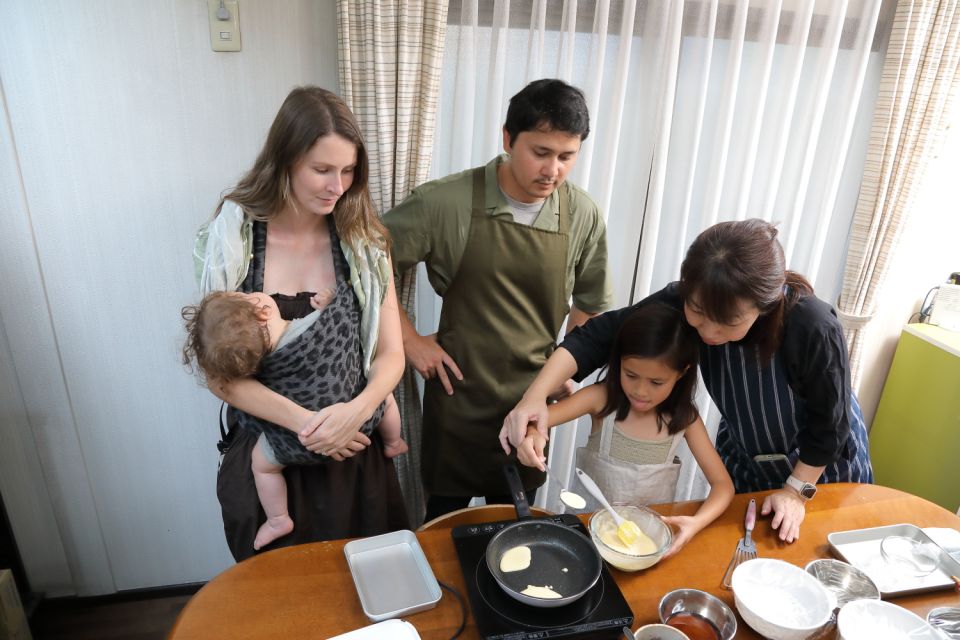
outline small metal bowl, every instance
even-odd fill
[[[931,610],[928,614],[926,620],[930,625],[936,628],[947,637],[951,639],[960,639],[960,607],[938,607]]]
[[[879,589],[872,579],[863,571],[845,562],[834,559],[819,559],[810,562],[805,566],[805,570],[816,578],[836,598],[836,607],[839,608],[851,601],[863,599],[880,599]]]
[[[706,592],[694,589],[676,589],[666,594],[661,600],[658,607],[661,623],[667,623],[672,616],[682,613],[692,614],[707,620],[720,632],[720,640],[731,640],[736,636],[737,626],[737,620],[732,610],[722,601],[716,597]]]

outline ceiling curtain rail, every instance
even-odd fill
[[[511,0],[511,28],[522,27],[526,16],[536,15],[544,30],[558,32],[569,30],[581,33],[591,33],[594,29],[594,15],[603,0],[577,0],[576,20],[569,21],[569,3],[544,0]],[[682,30],[684,37],[706,37],[708,30],[715,31],[715,37],[721,40],[730,39],[736,30],[738,8],[733,0],[718,3],[711,0],[685,3]],[[833,9],[820,2],[818,9],[811,17],[810,39],[807,45],[813,47],[823,46]],[[747,41],[765,41],[766,6],[753,6],[748,8],[744,36]],[[807,12],[803,0],[788,0],[783,6],[780,32],[776,34],[776,43],[788,43],[790,23]],[[643,32],[643,23],[623,19],[623,7],[631,0],[611,0],[608,11],[614,16],[608,26],[613,32],[620,32],[623,23],[632,24],[633,35],[638,36]],[[839,45],[840,49],[854,49],[860,32],[859,15],[847,17],[843,25]],[[477,26],[490,27],[495,24],[495,3],[491,0],[484,0],[477,5]],[[465,11],[459,1],[455,0],[449,4],[448,23],[452,25],[462,25]],[[895,8],[895,1],[884,1],[882,23],[890,24]],[[716,7],[717,15],[713,25],[706,25],[699,19],[704,11],[709,11],[712,6]],[[649,5],[666,0],[639,0],[636,5],[637,13],[646,13]],[[884,32],[880,31],[875,42],[871,43],[871,50],[880,52],[885,46]],[[870,7],[870,0],[858,0],[850,11],[859,13],[861,7]]]

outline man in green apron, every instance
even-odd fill
[[[382,219],[391,233],[394,270],[399,274],[424,261],[432,287],[444,300],[437,334],[420,336],[404,313],[400,311],[406,360],[425,378],[423,421],[422,474],[428,498],[426,520],[467,505],[473,496],[484,496],[488,502],[511,502],[501,467],[516,456],[504,454],[497,437],[503,420],[553,351],[564,318],[569,311],[568,330],[608,308],[611,296],[606,264],[605,222],[597,206],[583,190],[564,182],[589,131],[589,113],[581,91],[559,80],[537,80],[511,98],[503,131],[503,154],[484,166],[423,184]],[[541,471],[520,466],[524,489],[530,492],[545,482]]]

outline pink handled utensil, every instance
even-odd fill
[[[757,549],[751,535],[755,525],[756,519],[756,503],[755,499],[751,499],[747,508],[745,520],[745,535],[739,540],[733,556],[723,577],[722,582],[722,586],[727,589],[731,589],[731,581],[732,575],[737,566],[747,561],[758,557]]]

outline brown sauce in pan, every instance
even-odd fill
[[[714,624],[705,618],[696,614],[683,612],[678,612],[669,618],[666,622],[666,624],[679,630],[686,634],[692,640],[721,640],[720,632]]]

